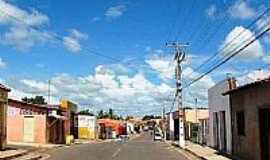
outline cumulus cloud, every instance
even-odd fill
[[[52,37],[52,33],[48,31],[44,30],[45,31],[31,29],[33,28],[31,27],[38,27],[43,26],[49,24],[49,18],[45,15],[33,9],[32,10],[31,12],[26,11],[19,8],[3,0],[0,0],[0,9],[2,13],[0,16],[0,25],[3,25],[8,27],[8,29],[3,35],[1,38],[1,43],[3,44],[12,46],[19,50],[20,50],[24,51],[29,49],[35,45],[49,41]]]
[[[110,7],[106,10],[105,15],[107,18],[116,18],[121,17],[126,10],[126,6],[124,5],[118,5]]]
[[[244,42],[248,40],[249,43],[250,39],[251,38],[255,38],[255,37],[254,33],[247,29],[241,26],[237,26],[226,36],[225,40],[221,46],[220,49],[224,47],[225,46],[227,46],[225,50],[223,50],[222,55],[223,56],[227,56],[235,49],[243,46],[243,42],[245,44],[248,42]],[[249,61],[250,60],[259,59],[263,57],[264,55],[264,51],[262,46],[259,40],[256,40],[254,43],[249,46],[238,55],[237,58],[239,60]],[[241,35],[239,34],[242,33]]]
[[[96,66],[95,73],[84,76],[74,76],[67,74],[61,74],[51,78],[51,90],[52,98],[57,99],[64,98],[68,98],[80,104],[91,104],[96,107],[95,110],[104,109],[111,107],[123,115],[130,113],[131,114],[141,115],[152,112],[157,109],[155,108],[163,102],[162,98],[169,96],[174,89],[170,86],[164,83],[159,84],[155,84],[150,81],[141,73],[137,73],[133,75],[119,75],[109,68],[102,65]],[[19,99],[26,95],[44,95],[46,98],[48,86],[47,81],[28,79],[16,80],[12,80],[7,83],[12,89],[16,89],[11,93]]]
[[[268,70],[255,70],[248,72],[249,73],[243,75],[238,78],[237,79],[239,85],[243,85],[257,81],[270,77],[270,71]]]
[[[150,68],[158,72],[159,73],[159,77],[164,80],[169,80],[174,78],[174,73],[175,67],[174,63],[175,64],[172,57],[164,57],[158,56],[156,53],[149,58],[145,60],[146,64],[147,64],[151,67]]]
[[[249,5],[247,2],[248,1],[242,0],[237,0],[229,9],[229,13],[231,16],[231,17],[239,19],[248,19],[252,18],[256,14],[255,10],[251,7]]]
[[[186,94],[185,96],[187,99],[187,101],[192,101],[193,103],[194,99],[192,98],[196,98],[200,99],[201,102],[204,102],[205,105],[207,101],[207,90],[211,87],[215,85],[213,78],[207,75],[192,85],[187,89],[185,89],[189,91],[188,92],[184,90],[185,94]],[[186,67],[183,71],[183,77],[184,81],[189,82],[190,82],[197,78],[201,75],[200,73],[196,72],[191,68],[190,67]],[[184,84],[184,86],[186,85],[188,84]]]
[[[82,40],[86,40],[88,37],[88,35],[79,31],[75,29],[71,29],[70,31],[70,35],[69,36],[65,36],[63,39],[63,43],[67,50],[71,52],[78,52],[82,50],[80,42]]]
[[[3,58],[0,58],[0,69],[2,69],[6,68],[7,64],[1,59]]]

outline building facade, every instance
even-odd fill
[[[51,114],[51,108],[46,107],[48,106],[31,104],[16,100],[10,99],[8,100],[7,119],[7,142],[16,142],[39,143],[43,144],[50,143],[64,143],[64,129],[63,131],[64,120],[63,116],[60,116],[56,114]]]
[[[231,100],[232,124],[232,128],[233,152],[232,152],[235,159],[256,160],[270,160],[270,78],[258,81],[245,85],[229,91],[224,95],[229,95]]]
[[[76,118],[78,122],[78,138],[81,139],[87,139],[92,140],[97,138],[97,125],[96,118],[95,116],[83,115],[77,115]]]
[[[217,84],[213,87],[208,90],[209,120],[209,136],[208,140],[207,145],[216,149],[221,152],[229,154],[233,153],[232,152],[232,137],[231,132],[232,134],[231,116],[230,101],[229,96],[223,96],[222,94],[227,91],[236,87],[236,82],[233,78],[229,78]]]
[[[191,108],[189,109],[185,109],[185,138],[193,141],[200,144],[205,144],[208,138],[208,126],[209,112],[207,108],[199,108],[197,109]]]

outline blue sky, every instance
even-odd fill
[[[164,99],[170,97],[174,89],[172,53],[165,46],[166,42],[177,40],[181,42],[188,42],[192,45],[187,48],[188,57],[184,64],[184,79],[188,82],[207,70],[207,66],[196,72],[193,70],[244,29],[245,35],[231,45],[237,46],[244,39],[254,34],[252,30],[248,30],[246,26],[267,7],[270,3],[263,0],[209,0],[201,1],[197,0],[183,1],[172,0],[142,1],[107,1],[103,0],[91,1],[60,1],[46,0],[42,1],[30,0],[0,0],[0,47],[0,81],[13,89],[11,96],[19,99],[23,96],[46,95],[47,81],[51,79],[54,93],[53,104],[61,98],[69,98],[80,104],[91,104],[93,110],[113,108],[123,115],[132,114],[141,115],[145,113],[154,114],[160,113],[160,107],[167,104],[167,111],[170,106]],[[207,89],[226,76],[228,72],[239,77],[239,83],[247,82],[246,75],[253,77],[257,76],[255,69],[262,65],[270,62],[269,53],[270,36],[266,35],[263,39],[258,40],[250,47],[246,49],[242,55],[196,84],[185,94],[185,105],[193,105],[193,97],[198,97],[201,105],[207,106]],[[255,30],[260,30],[261,24],[269,24],[270,20],[266,17],[254,25]],[[96,55],[96,53],[111,57],[118,60],[117,61]],[[259,75],[268,76],[267,68]]]

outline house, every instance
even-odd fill
[[[78,129],[75,125],[75,118],[78,107],[76,104],[68,100],[64,99],[63,98],[60,102],[59,106],[62,111],[63,111],[62,114],[68,119],[65,121],[64,128],[65,138],[67,138],[67,136],[71,136],[76,139],[78,138]]]
[[[239,87],[228,91],[223,94],[227,96],[229,95],[231,103],[232,133],[232,150],[233,156],[239,159],[252,160],[270,160],[270,78],[259,80]]]
[[[208,120],[209,114],[207,109],[205,108],[201,108],[197,109],[193,108],[185,108],[184,110],[184,117],[185,135],[185,139],[192,140],[198,143],[203,143],[206,141],[207,137]],[[179,113],[178,111],[174,111],[166,114],[167,116],[167,120],[166,139],[169,140],[179,140]],[[180,116],[183,115],[183,113],[182,112]]]
[[[117,120],[105,119],[98,119],[97,122],[99,126],[99,138],[102,139],[113,139],[119,137],[121,135],[126,135],[127,133],[126,124],[121,121]]]
[[[8,99],[7,118],[7,142],[21,142],[38,143],[42,144],[51,143],[64,143],[64,127],[65,117],[58,114],[59,109],[49,107],[45,105],[40,105],[32,104],[12,99]]]
[[[8,92],[12,91],[11,90],[3,85],[1,83],[0,85],[0,150],[4,150],[5,149],[7,140],[6,139],[6,131],[7,133],[6,128],[6,111],[8,99]]]
[[[209,136],[208,140],[207,145],[216,149],[221,152],[228,154],[232,154],[232,137],[231,132],[232,134],[231,116],[230,101],[229,96],[224,96],[221,94],[236,87],[236,82],[234,78],[232,78],[228,77],[227,79],[220,82],[208,90],[208,94],[209,116]]]
[[[78,121],[78,138],[81,139],[87,139],[92,140],[97,138],[97,126],[96,117],[94,116],[84,115],[80,114],[76,116],[76,118]]]
[[[207,108],[186,108],[185,111],[185,138],[189,140],[191,140],[197,143],[204,144],[206,143],[208,136],[208,131],[207,133],[208,126],[209,112]]]

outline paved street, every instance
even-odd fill
[[[150,134],[146,133],[129,141],[124,143],[114,142],[94,144],[88,144],[73,146],[69,148],[64,148],[57,150],[51,151],[49,160],[72,160],[76,159],[85,160],[189,160],[178,152],[174,150],[171,146],[162,142],[153,142]]]

